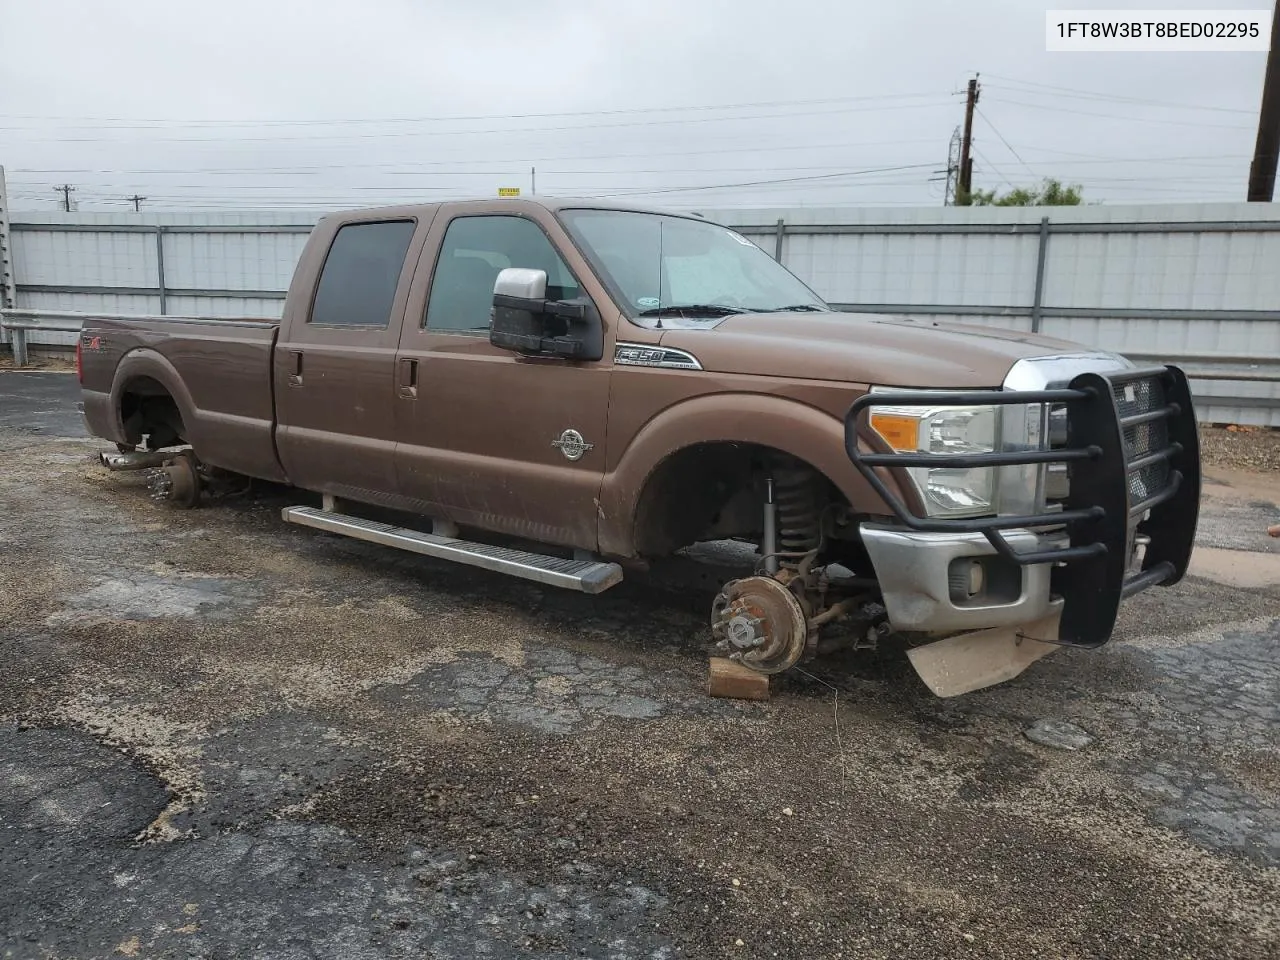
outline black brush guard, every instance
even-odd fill
[[[1186,374],[1174,365],[1077,375],[1066,388],[1035,391],[912,392],[868,393],[854,402],[844,420],[847,455],[904,526],[926,532],[982,533],[999,555],[1020,565],[1054,563],[1050,589],[1064,601],[1058,642],[1081,647],[1099,647],[1110,639],[1122,599],[1153,585],[1173,585],[1186,573],[1197,525],[1201,478],[1198,434]],[[884,449],[887,445],[864,422],[864,413],[872,406],[916,407],[1029,404],[1066,405],[1067,443],[1064,447],[966,455],[859,451],[859,434]],[[1061,510],[1030,515],[951,519],[924,518],[910,511],[876,468],[939,467],[976,468],[1067,463],[1070,493]],[[1001,533],[1016,528],[1040,530],[1065,528],[1068,543],[1018,552]],[[1130,547],[1136,534],[1149,537],[1140,571],[1129,575]],[[898,474],[902,489],[911,489],[908,477]]]

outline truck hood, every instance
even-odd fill
[[[807,313],[735,314],[707,329],[669,329],[662,334],[661,345],[691,352],[706,371],[894,386],[943,388],[998,387],[1016,360],[1081,350],[1079,345],[1030,333],[979,326],[862,314]]]

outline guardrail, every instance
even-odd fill
[[[27,367],[29,361],[27,339],[28,331],[41,330],[57,332],[79,332],[82,328],[84,320],[100,316],[95,314],[13,309],[0,310],[0,329],[9,333],[14,363],[17,368]]]
[[[1189,380],[1207,382],[1235,382],[1280,383],[1280,358],[1217,354],[1163,354],[1126,352],[1125,356],[1136,362],[1173,364],[1182,368]],[[79,332],[86,319],[142,319],[144,315],[100,312],[82,312],[12,309],[0,310],[0,329],[10,332],[15,367],[28,366],[27,334],[31,331]],[[1280,409],[1280,398],[1252,397],[1221,397],[1204,395],[1200,403],[1214,403],[1224,406],[1250,406]],[[154,318],[172,321],[210,319],[167,315]]]

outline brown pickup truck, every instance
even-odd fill
[[[1026,333],[835,312],[782,266],[736,232],[699,218],[580,202],[520,199],[396,207],[336,214],[319,221],[299,261],[281,321],[166,317],[106,318],[87,322],[77,347],[85,413],[91,432],[119,445],[108,466],[152,469],[154,496],[189,507],[230,478],[260,478],[318,494],[321,505],[286,508],[288,521],[592,594],[616,584],[625,573],[704,541],[740,540],[756,545],[755,569],[726,583],[712,604],[711,631],[722,653],[763,674],[780,672],[821,653],[901,637],[926,684],[943,697],[1008,679],[1058,645],[1097,646],[1109,641],[1121,599],[1148,586],[1174,584],[1187,569],[1197,520],[1200,478],[1195,421],[1185,375],[1175,367],[1137,368],[1125,358]]]

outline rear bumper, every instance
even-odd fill
[[[1096,647],[1109,641],[1122,599],[1143,589],[1177,582],[1188,568],[1198,517],[1200,478],[1198,434],[1186,375],[1170,366],[1078,374],[1062,389],[919,393],[867,394],[856,401],[845,418],[847,454],[895,515],[900,527],[864,527],[864,539],[878,575],[891,622],[896,628],[938,633],[1027,622],[1045,614],[1051,601],[1062,601],[1058,643]],[[906,454],[890,451],[865,424],[864,411],[875,405],[1066,405],[1067,446],[965,456],[963,464],[951,454]],[[944,520],[914,515],[885,481],[882,471],[909,466],[997,467],[1053,463],[1068,464],[1070,494],[1059,510],[1027,515]],[[1000,604],[971,607],[954,599],[951,580],[956,558],[990,556],[1021,569],[1020,590],[1005,572]],[[1134,543],[1146,542],[1137,570],[1131,568]],[[864,453],[859,443],[872,444],[885,452]]]

